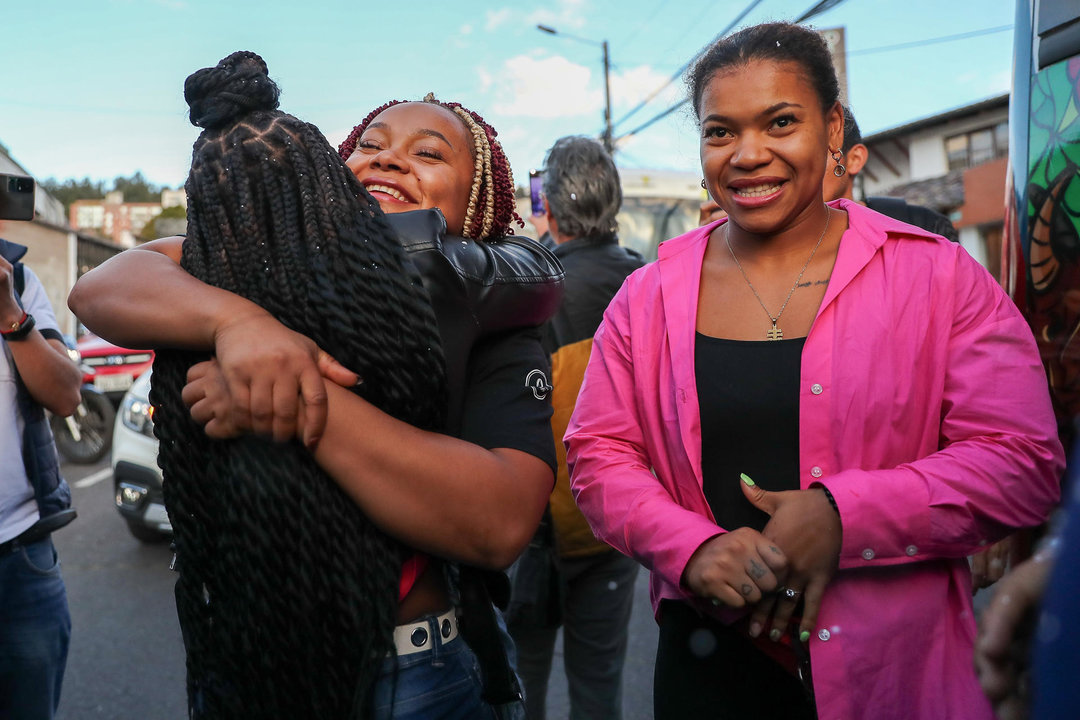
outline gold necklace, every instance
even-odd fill
[[[800,271],[792,287],[775,317],[770,312],[753,285],[734,252],[731,246],[729,236],[729,228],[725,227],[724,237],[726,246],[741,274],[757,300],[771,321],[771,327],[766,334],[766,340],[783,340],[783,332],[777,325],[778,321],[785,309],[795,290],[823,240],[827,231],[831,217],[831,212],[827,207],[827,214],[825,226],[806,262]]]

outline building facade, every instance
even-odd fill
[[[863,195],[901,197],[911,203],[930,207],[950,217],[959,232],[961,244],[995,276],[999,276],[1007,167],[1009,98],[1006,94],[866,136],[864,142],[869,150],[869,160],[859,176]]]
[[[115,191],[107,193],[104,199],[76,200],[69,209],[69,224],[77,230],[102,237],[123,248],[133,247],[137,244],[146,225],[169,207],[188,207],[185,190],[167,190],[162,190],[160,202],[125,202],[122,193]]]

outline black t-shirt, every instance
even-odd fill
[[[541,345],[539,328],[512,331],[482,339],[471,351],[468,366],[468,377],[458,437],[487,449],[504,448],[523,451],[546,462],[554,472],[556,465],[554,442],[551,430],[550,371],[547,355]]]
[[[799,490],[799,384],[804,338],[775,341],[739,341],[709,337],[697,332],[695,346],[695,369],[701,423],[703,491],[719,526],[728,531],[748,526],[761,532],[768,520],[767,514],[753,507],[742,493],[740,473],[745,473],[767,491]]]

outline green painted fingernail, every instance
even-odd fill
[[[755,483],[749,476],[744,473],[740,473],[740,477],[745,484],[750,487],[754,487]]]
[[[782,631],[775,628],[770,631],[769,637],[771,641],[775,642],[779,641],[782,635]]]
[[[800,641],[805,643],[809,640],[810,636],[810,632],[805,630],[800,633]]]

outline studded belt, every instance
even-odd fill
[[[394,640],[398,657],[428,650],[433,648],[437,639],[440,645],[448,643],[458,637],[458,623],[455,609],[451,609],[442,615],[425,618],[417,622],[396,626],[394,630]]]

